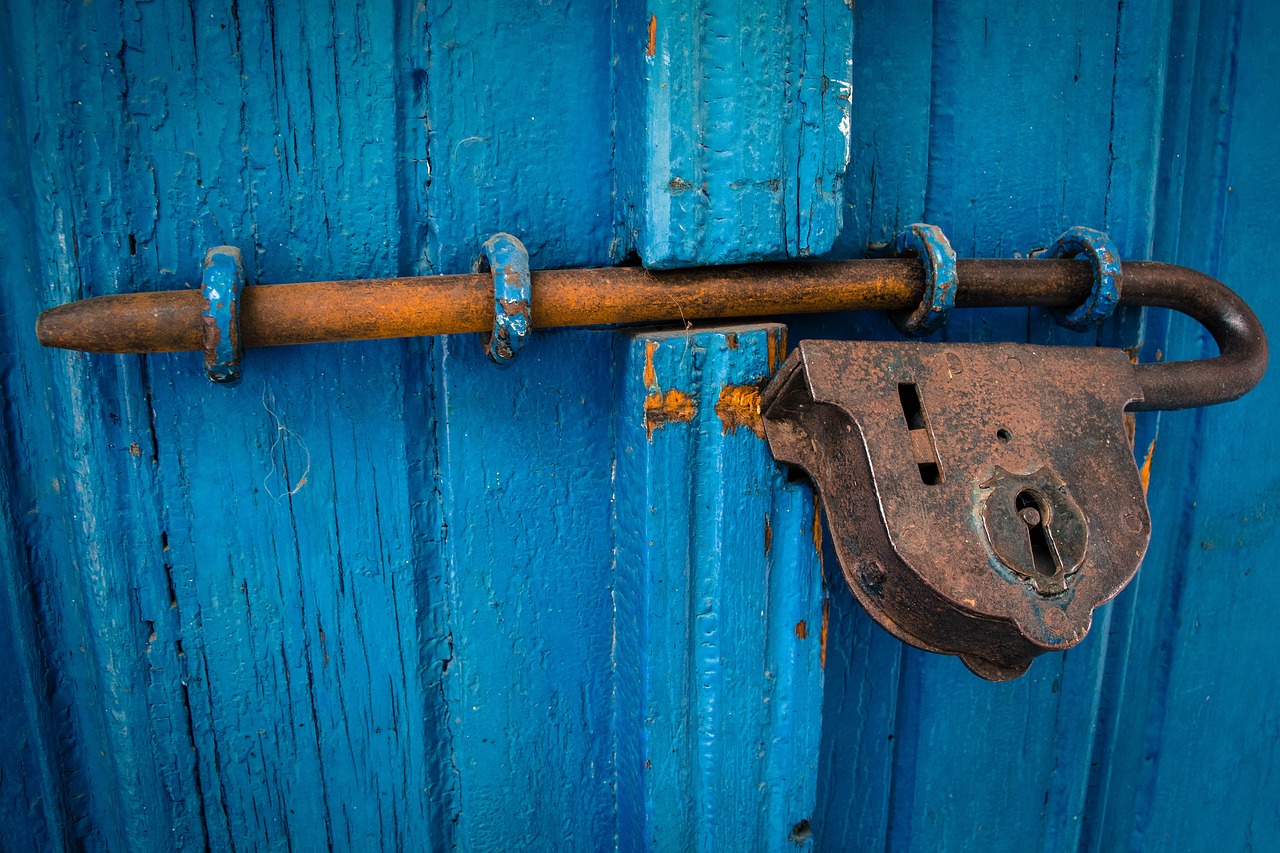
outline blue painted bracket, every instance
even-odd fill
[[[484,337],[484,350],[492,362],[502,367],[510,364],[520,352],[531,330],[531,280],[528,253],[522,242],[511,234],[497,233],[483,244],[483,254],[478,257],[474,266],[477,273],[492,269],[494,286],[494,325],[492,333]]]
[[[202,287],[205,304],[203,311],[203,339],[206,371],[210,380],[218,384],[235,385],[241,377],[240,363],[242,354],[240,327],[240,298],[245,282],[241,253],[236,247],[218,246],[208,250],[203,266]]]
[[[939,226],[914,223],[898,234],[885,250],[891,257],[912,256],[920,257],[925,266],[925,292],[921,305],[912,312],[895,312],[890,315],[900,331],[909,336],[921,336],[929,334],[942,327],[954,305],[957,286],[956,255]]]
[[[1097,326],[1111,316],[1120,300],[1121,264],[1118,251],[1108,235],[1100,231],[1080,226],[1075,226],[1062,233],[1045,254],[1045,258],[1071,258],[1082,254],[1087,256],[1094,268],[1094,284],[1088,299],[1070,312],[1056,310],[1052,313],[1059,325],[1075,331],[1086,331]]]

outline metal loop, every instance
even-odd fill
[[[890,315],[898,329],[908,336],[921,336],[929,334],[942,327],[954,305],[957,286],[956,255],[940,227],[916,222],[897,235],[887,248],[887,253],[892,257],[915,256],[922,260],[925,270],[925,288],[922,303],[912,312],[894,312]]]
[[[233,385],[239,381],[241,374],[240,364],[242,353],[240,326],[240,298],[245,282],[241,253],[236,247],[220,246],[209,249],[203,264],[202,283],[204,306],[202,311],[205,366],[208,378],[215,383]]]
[[[484,254],[478,257],[474,266],[475,273],[492,270],[494,287],[494,321],[493,332],[483,336],[484,350],[491,361],[500,366],[506,366],[514,360],[523,346],[531,329],[531,281],[528,253],[521,241],[510,234],[497,233],[482,245]]]
[[[1052,312],[1059,325],[1075,331],[1088,331],[1109,318],[1120,301],[1121,263],[1115,246],[1104,232],[1081,226],[1074,226],[1063,233],[1045,253],[1045,258],[1071,258],[1084,254],[1093,265],[1094,277],[1093,287],[1087,300],[1069,312],[1058,310]]]

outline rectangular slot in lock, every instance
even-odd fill
[[[913,456],[917,464],[922,482],[929,485],[935,485],[943,482],[943,476],[934,444],[929,429],[918,387],[915,383],[898,383],[898,389],[900,401],[910,437]]]

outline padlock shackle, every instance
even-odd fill
[[[1136,364],[1135,370],[1144,393],[1144,400],[1129,406],[1129,410],[1172,410],[1198,407],[1231,401],[1251,390],[1263,378],[1269,359],[1269,348],[1265,332],[1256,314],[1238,295],[1214,278],[1184,267],[1151,262],[1130,262],[1125,264],[1122,304],[1175,309],[1202,324],[1217,343],[1220,354],[1213,358],[1165,363]]]
[[[653,271],[635,267],[533,271],[530,328],[565,327],[754,317],[855,310],[898,310],[918,307],[925,290],[924,266],[917,258],[897,258],[760,264]],[[311,343],[491,331],[494,324],[494,290],[490,273],[245,286],[241,318],[244,348]],[[1121,303],[1176,309],[1202,323],[1216,340],[1222,354],[1212,359],[1136,366],[1146,398],[1132,409],[1179,409],[1228,401],[1243,395],[1261,379],[1268,357],[1266,338],[1258,318],[1240,298],[1218,281],[1192,270],[1162,263],[1124,261]],[[204,346],[201,292],[172,290],[106,295],[54,307],[37,318],[36,335],[44,346],[95,352],[130,353],[200,350]],[[1089,297],[1094,276],[1089,262],[1078,260],[959,259],[957,263],[956,307],[1076,306]]]
[[[1218,404],[1236,399],[1255,387],[1265,373],[1269,357],[1268,340],[1260,320],[1244,300],[1218,280],[1186,267],[1152,261],[1124,261],[1120,304],[1173,309],[1202,324],[1218,344],[1219,356],[1187,361],[1135,364],[1145,399],[1129,406],[1129,410],[1174,410]],[[1089,293],[1091,274],[1088,262],[1072,260],[1028,261],[996,259],[961,260],[956,264],[960,283],[956,298],[956,307],[981,308],[1026,306],[1061,307],[1080,303]]]

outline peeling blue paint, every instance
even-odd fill
[[[0,659],[11,662],[0,690],[0,848],[453,850],[686,846],[730,849],[1065,850],[1261,848],[1278,835],[1274,773],[1280,688],[1265,666],[1273,645],[1276,451],[1262,425],[1279,404],[1269,384],[1229,408],[1161,415],[1152,470],[1153,542],[1146,566],[1077,648],[1012,685],[979,683],[957,663],[907,651],[858,612],[831,561],[825,671],[810,496],[769,461],[747,421],[726,423],[708,402],[725,384],[748,388],[770,359],[761,331],[721,330],[540,332],[507,371],[493,371],[473,337],[255,350],[252,375],[235,388],[210,388],[181,356],[97,356],[40,350],[30,331],[40,309],[95,294],[201,286],[204,248],[236,240],[249,278],[277,282],[467,271],[480,242],[503,228],[524,236],[535,267],[598,266],[633,255],[656,266],[834,253],[852,256],[914,221],[937,222],[962,256],[1009,256],[1076,222],[1101,223],[1124,258],[1155,256],[1217,273],[1278,324],[1262,243],[1274,208],[1276,87],[1280,14],[1265,3],[1219,0],[1041,5],[967,2],[724,4],[314,4],[14,3],[0,13],[1,140],[0,367]],[[955,311],[934,338],[1132,346],[1145,337],[1148,357],[1200,354],[1200,333],[1122,309],[1099,331],[1067,332],[1043,310]],[[854,315],[796,321],[812,335],[897,335],[884,316]],[[655,342],[654,386],[688,393],[649,440],[644,403],[650,394],[642,342]],[[1157,438],[1155,419],[1138,420],[1139,452]]]
[[[733,396],[724,389],[755,388],[776,366],[786,329],[765,325],[619,335],[616,610],[618,837],[620,850],[722,849],[787,851],[812,849],[812,839],[796,827],[813,819],[821,725],[823,600],[812,491],[807,485],[789,483],[758,434],[737,424],[735,406],[758,406],[758,395]],[[654,400],[665,400],[674,388],[689,407],[655,430]]]
[[[1086,331],[1103,323],[1113,314],[1120,300],[1121,261],[1115,246],[1106,234],[1098,230],[1080,226],[1073,226],[1058,237],[1045,253],[1047,258],[1086,256],[1094,268],[1094,283],[1089,296],[1084,303],[1069,311],[1055,311],[1054,315],[1059,324],[1072,331]]]
[[[614,22],[618,192],[625,206],[618,221],[615,259],[634,249],[647,267],[668,267],[813,256],[828,251],[840,230],[843,180],[849,157],[853,11],[845,0],[791,0],[785,3],[714,0],[624,0],[616,5]]]
[[[477,271],[492,270],[494,290],[494,324],[492,333],[485,339],[484,348],[491,361],[500,366],[508,365],[519,353],[531,329],[531,313],[532,295],[528,253],[520,239],[508,234],[500,233],[491,237],[484,243],[482,256],[477,262]]]
[[[242,352],[240,329],[240,297],[246,282],[239,249],[227,245],[210,249],[206,255],[202,273],[202,292],[205,302],[203,313],[204,327],[205,367],[209,379],[216,383],[230,385],[239,382],[241,374],[240,363]]]

